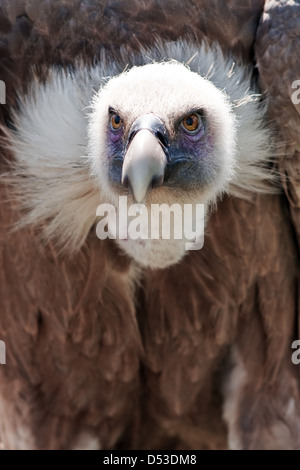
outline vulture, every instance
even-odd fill
[[[1,91],[0,118],[0,342],[0,440],[2,449],[116,449],[186,449],[300,449],[300,382],[298,354],[299,325],[300,161],[300,0],[144,0],[0,0],[0,69]]]

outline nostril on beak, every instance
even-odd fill
[[[168,143],[166,137],[162,134],[164,133],[162,133],[158,131],[158,132],[155,133],[156,136],[163,147],[165,149],[167,149],[168,145]]]
[[[138,130],[133,130],[130,134],[128,138],[127,146],[128,148],[130,144],[135,135],[136,135],[137,131]]]
[[[122,184],[124,187],[124,188],[128,189],[126,188],[130,188],[130,185],[128,176],[127,175],[123,178],[122,183]]]

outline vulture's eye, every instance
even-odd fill
[[[120,129],[122,125],[122,121],[120,116],[119,115],[114,113],[115,114],[112,114],[110,118],[110,122],[112,130],[116,131]]]
[[[189,134],[196,134],[199,130],[202,124],[202,120],[200,116],[197,113],[193,113],[186,116],[182,119],[181,124],[185,132]]]

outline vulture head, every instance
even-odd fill
[[[207,209],[227,187],[234,174],[236,151],[236,126],[234,116],[226,94],[219,90],[209,81],[178,62],[169,61],[162,63],[154,63],[136,67],[110,80],[97,94],[93,102],[93,111],[89,127],[90,155],[99,186],[104,190],[107,198],[117,206],[119,196],[126,195],[130,204],[144,204],[149,216],[153,204],[190,204],[194,206],[201,203]],[[140,263],[153,267],[164,267],[181,259],[185,251],[185,241],[184,236],[180,239],[164,239],[154,240],[150,238],[133,240],[129,237],[117,241],[126,252]],[[183,222],[174,219],[174,224]]]
[[[53,240],[70,253],[79,249],[84,243],[90,231],[95,229],[99,205],[111,204],[116,212],[106,218],[108,229],[106,233],[132,258],[141,265],[152,268],[164,268],[179,261],[191,247],[191,238],[187,237],[184,229],[176,231],[187,219],[196,241],[203,236],[203,221],[224,193],[247,198],[251,192],[269,191],[270,172],[266,164],[270,157],[270,135],[263,124],[264,112],[259,95],[250,90],[251,77],[244,67],[237,66],[229,59],[225,59],[218,47],[197,46],[179,42],[162,44],[138,57],[127,58],[131,65],[124,71],[124,64],[97,65],[91,68],[80,64],[71,73],[51,68],[46,84],[34,79],[27,95],[20,95],[19,107],[13,118],[14,130],[9,137],[16,159],[10,179],[25,209],[21,224],[41,225],[43,238]],[[164,235],[159,219],[151,219],[153,207],[160,207],[164,204],[170,209],[168,221],[170,237]],[[148,220],[149,233],[131,238],[129,227],[133,219],[138,226],[138,212],[131,211],[138,204],[141,220]],[[127,211],[126,226],[122,236],[115,236],[109,228]],[[176,204],[181,210],[181,218],[176,219],[171,210]],[[158,226],[158,236],[152,237],[151,224]],[[126,196],[127,208],[120,208],[121,196]],[[185,221],[186,205],[192,209]],[[196,210],[198,205],[204,208],[200,216]]]

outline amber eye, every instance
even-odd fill
[[[114,131],[119,130],[122,125],[122,121],[120,116],[117,114],[112,114],[110,120],[111,126]]]
[[[181,123],[185,131],[186,131],[189,133],[195,133],[199,130],[201,123],[201,119],[199,115],[195,113],[185,116],[182,120]]]

